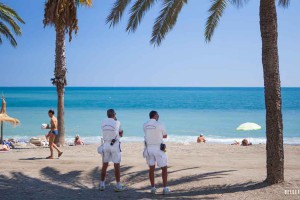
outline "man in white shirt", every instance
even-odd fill
[[[164,125],[158,122],[159,116],[157,112],[152,110],[149,114],[150,119],[148,122],[144,123],[143,128],[145,135],[145,149],[143,154],[146,159],[149,166],[149,177],[151,185],[151,193],[156,193],[154,174],[156,163],[162,170],[163,190],[163,194],[167,194],[171,192],[169,190],[167,187],[167,156],[165,152],[166,151],[161,150],[161,144],[163,144],[163,138],[167,138],[167,134]]]
[[[117,185],[116,183],[115,191],[119,192],[123,190],[123,188],[120,182],[120,170],[121,154],[120,143],[119,138],[123,136],[123,131],[121,127],[121,123],[116,119],[116,114],[114,110],[113,109],[109,109],[108,111],[107,109],[107,116],[108,118],[103,121],[101,126],[103,137],[104,143],[102,146],[102,158],[103,164],[101,173],[100,190],[104,191],[105,187],[105,178],[108,165],[109,161],[114,163],[115,174]]]

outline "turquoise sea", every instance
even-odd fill
[[[160,113],[160,121],[165,124],[169,137],[168,141],[184,143],[195,142],[198,135],[202,132],[207,138],[208,142],[215,143],[232,143],[234,139],[248,138],[254,143],[265,143],[265,113],[263,88],[210,88],[164,87],[155,88],[143,87],[136,88],[132,87],[67,87],[65,93],[65,116],[66,136],[69,143],[77,133],[88,143],[95,143],[100,141],[100,123],[106,116],[106,109],[114,108],[125,132],[123,141],[139,141],[143,140],[142,124],[147,120],[149,111],[156,110]],[[0,87],[0,91],[5,95],[7,103],[7,111],[9,115],[20,120],[22,124],[14,128],[6,123],[4,128],[5,138],[17,138],[21,140],[27,140],[31,137],[45,134],[46,132],[40,128],[42,123],[50,123],[46,112],[51,108],[56,109],[56,87]],[[300,88],[282,88],[283,105],[284,143],[289,144],[300,144]],[[262,131],[240,132],[236,131],[237,126],[245,122],[254,122],[262,125]]]

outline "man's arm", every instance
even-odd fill
[[[164,125],[160,125],[162,126],[162,132],[163,138],[167,138],[167,133],[165,128]]]
[[[120,130],[119,132],[119,136],[122,137],[123,137],[123,130]]]
[[[123,132],[124,132],[121,126],[121,125],[120,123],[119,130],[119,136],[122,137],[123,137]]]

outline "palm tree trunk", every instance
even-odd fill
[[[55,59],[55,73],[54,71],[55,78],[53,82],[56,85],[58,98],[57,108],[58,130],[59,134],[56,138],[55,143],[59,145],[64,145],[65,141],[65,137],[64,118],[64,89],[67,83],[66,80],[66,74],[67,70],[66,67],[65,46],[65,31],[58,28],[56,28],[56,40]]]
[[[262,60],[264,72],[265,101],[266,113],[266,134],[267,140],[266,144],[267,156],[267,176],[266,180],[270,185],[284,181],[284,160],[283,137],[283,128],[281,106],[282,106],[281,97],[281,86],[279,72],[279,63],[277,39],[278,34],[277,31],[277,16],[275,2],[274,0],[260,0],[260,26],[262,41]]]
[[[3,122],[1,120],[1,135],[0,144],[2,144],[3,140]]]

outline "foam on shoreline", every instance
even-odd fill
[[[197,137],[198,136],[183,136],[169,135],[167,139],[164,141],[169,142],[184,144],[196,143]],[[206,136],[207,142],[207,143],[216,144],[230,144],[234,142],[235,140],[241,142],[241,140],[247,137],[241,138],[243,137],[237,138],[228,138],[212,136]],[[101,142],[101,136],[89,136],[85,137],[81,137],[86,144],[97,144]],[[145,138],[141,137],[134,136],[130,136],[128,137],[124,137],[120,140],[123,142],[143,142]],[[296,145],[300,145],[300,137],[297,137],[293,138],[284,138],[284,144]],[[254,144],[265,144],[266,142],[266,138],[255,138],[249,137],[248,140]],[[25,142],[30,140],[31,136],[15,136],[17,137],[12,137],[19,141],[23,141]],[[74,140],[74,137],[68,137],[67,135],[66,139],[66,143],[68,144],[72,144]]]

